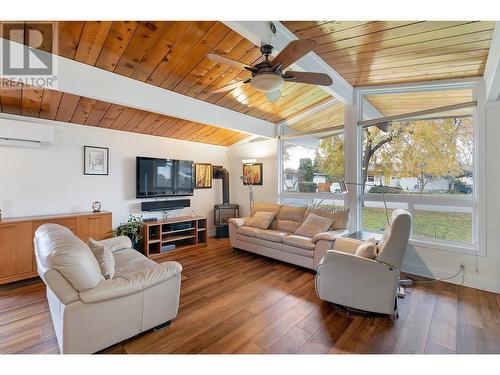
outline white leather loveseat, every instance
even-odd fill
[[[115,276],[111,279],[104,279],[96,259],[88,246],[68,229],[56,224],[44,224],[35,232],[35,248],[38,273],[47,286],[47,297],[58,342],[61,353],[93,353],[116,343],[167,322],[176,317],[178,309],[182,266],[176,262],[167,262],[158,264],[131,248],[131,241],[126,237],[118,237],[100,241],[111,250],[115,261]]]
[[[252,215],[260,211],[277,213],[269,229],[260,229],[244,225],[249,222],[249,217],[229,219],[229,232],[231,244],[234,248],[245,250],[300,266],[315,270],[328,249],[332,249],[336,238],[347,233],[347,228],[349,217],[349,210],[343,209],[327,213],[320,210],[309,209],[304,206],[293,206],[268,203],[255,203],[252,211]],[[301,236],[294,234],[310,212],[321,215],[325,214],[334,219],[332,226],[328,231],[320,233],[312,237]]]

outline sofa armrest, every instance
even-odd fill
[[[359,246],[363,243],[363,241],[346,237],[338,237],[335,242],[334,245],[334,250],[336,250],[347,253],[354,254]]]
[[[143,269],[125,276],[114,279],[103,280],[94,288],[80,293],[80,299],[85,303],[94,303],[121,297],[139,292],[150,287],[173,278],[180,275],[182,271],[182,267],[179,263],[170,261],[158,264],[151,268]]]
[[[311,240],[314,244],[315,243],[321,240],[332,241],[336,240],[339,237],[344,235],[349,232],[348,231],[344,229],[339,229],[331,231],[323,232],[322,232],[315,235]]]
[[[107,239],[96,241],[104,246],[109,248],[111,252],[113,252],[124,249],[128,249],[132,248],[132,243],[129,237],[125,236],[119,236],[115,237],[112,237]]]
[[[237,228],[238,228],[244,225],[248,221],[249,217],[245,217],[241,218],[230,218],[228,221],[228,223],[232,224]]]

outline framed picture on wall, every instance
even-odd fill
[[[242,181],[244,185],[263,185],[263,163],[253,163],[251,164],[243,164],[243,176],[246,178]]]
[[[194,188],[199,189],[205,189],[212,188],[212,165],[207,163],[194,163],[195,184]]]
[[[84,175],[109,175],[109,149],[104,147],[88,146],[84,146]]]

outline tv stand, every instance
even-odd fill
[[[155,259],[160,258],[175,251],[182,249],[207,246],[208,233],[207,228],[207,219],[205,216],[195,215],[191,216],[174,217],[152,222],[145,222],[143,225],[144,249],[144,255],[151,259]],[[167,246],[175,245],[175,249],[161,251]]]

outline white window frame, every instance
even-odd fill
[[[450,241],[417,239],[411,238],[410,243],[415,246],[439,250],[458,252],[473,255],[486,256],[486,237],[485,181],[485,149],[484,82],[480,79],[460,79],[446,81],[391,85],[387,85],[359,88],[355,89],[356,118],[361,120],[362,102],[363,98],[368,95],[398,93],[404,93],[420,91],[437,91],[459,89],[471,89],[473,93],[473,100],[478,102],[473,111],[474,131],[474,170],[473,193],[471,197],[455,198],[447,198],[432,196],[421,196],[417,195],[401,196],[397,194],[385,194],[386,201],[390,203],[402,202],[407,204],[411,213],[415,205],[431,205],[468,207],[472,208],[472,244],[467,244]],[[361,184],[362,127],[355,123],[356,131],[349,132],[356,135],[356,141],[351,143],[356,145],[357,156],[354,163],[347,163],[346,168],[350,168],[352,174],[356,176],[356,182]],[[355,205],[358,213],[355,225],[355,230],[362,230],[362,213],[361,209],[363,201],[382,201],[383,197],[376,194],[366,194],[358,190]]]

